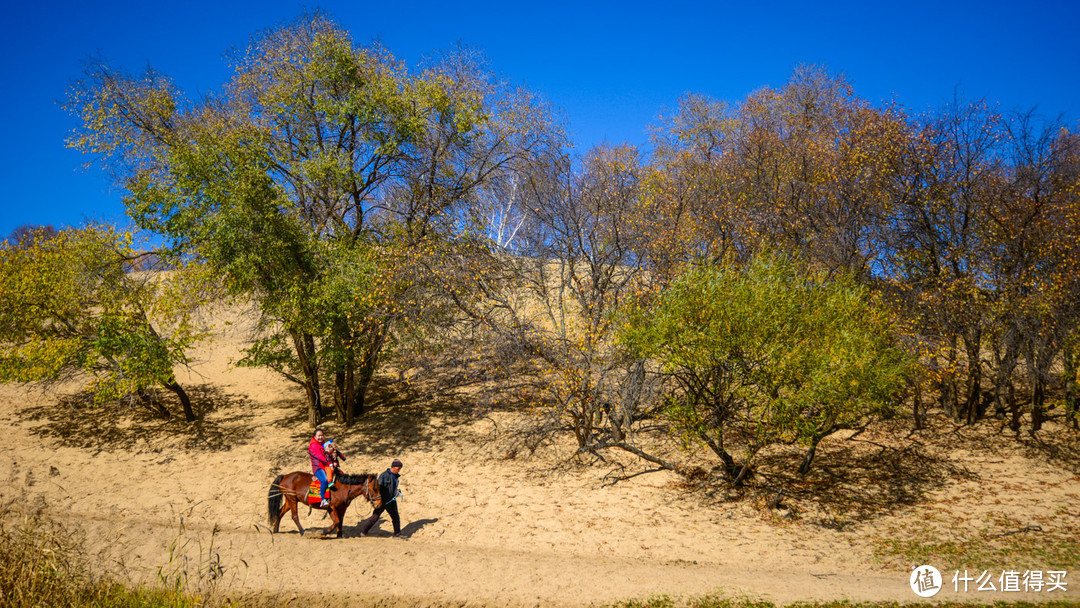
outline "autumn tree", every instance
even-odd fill
[[[479,186],[508,165],[549,144],[550,132],[543,108],[531,95],[501,85],[467,48],[449,53],[413,74],[380,47],[358,48],[341,28],[319,13],[258,35],[236,62],[236,77],[217,95],[194,103],[184,99],[167,78],[153,72],[135,78],[96,63],[73,93],[71,105],[84,122],[72,145],[114,164],[128,192],[128,212],[141,227],[166,236],[175,249],[205,260],[220,270],[233,293],[253,296],[260,304],[260,331],[244,362],[274,369],[302,386],[307,396],[308,422],[314,426],[323,414],[324,385],[332,386],[339,415],[347,422],[363,409],[369,382],[401,318],[419,319],[421,286],[401,281],[405,277],[426,277],[422,255],[469,227],[460,221]]]
[[[1030,387],[1031,431],[1037,433],[1045,419],[1048,388],[1052,382],[1054,364],[1076,326],[1078,289],[1076,208],[1079,203],[1076,176],[1069,174],[1069,164],[1075,162],[1073,144],[1059,122],[1039,120],[1032,111],[1010,117],[1004,124],[1002,152],[1006,161],[1000,179],[1000,193],[987,210],[988,230],[984,237],[988,246],[991,289],[994,295],[995,326],[1006,330],[995,333],[1000,338],[992,347],[1006,355],[998,358],[997,392],[999,404],[1008,406],[1014,432],[1019,430],[1019,408],[1015,398],[1003,389],[1012,383],[1012,372],[1018,358],[1023,358]]]
[[[640,203],[641,161],[637,150],[629,146],[597,147],[580,160],[580,171],[575,171],[569,156],[550,156],[528,169],[522,191],[524,216],[510,252],[491,243],[491,263],[474,292],[471,305],[463,309],[488,344],[499,369],[529,370],[532,380],[526,395],[547,431],[566,430],[574,436],[579,452],[600,455],[604,450],[621,449],[655,462],[663,462],[637,447],[630,438],[643,417],[643,361],[629,359],[613,348],[616,311],[648,282],[636,256],[647,236]]]
[[[1002,159],[996,154],[995,143],[1002,119],[983,102],[966,104],[956,104],[916,126],[897,172],[895,216],[891,233],[893,258],[889,261],[909,290],[924,322],[922,331],[939,346],[934,356],[941,360],[940,398],[945,411],[959,419],[975,420],[979,415],[983,367],[980,354],[988,328],[988,292],[984,281],[989,256],[987,236],[989,217],[986,210],[997,194]],[[1006,360],[1015,355],[1006,352]]]
[[[28,247],[33,245],[36,240],[54,238],[59,232],[51,225],[46,225],[42,226],[31,224],[22,224],[14,229],[8,236],[6,240],[10,246],[19,247]]]
[[[0,380],[7,382],[57,382],[89,375],[96,401],[103,402],[134,396],[149,402],[148,390],[160,385],[176,395],[189,422],[197,419],[188,395],[175,378],[174,366],[188,363],[187,352],[204,334],[192,317],[200,291],[182,275],[164,279],[145,273],[131,273],[131,263],[137,259],[131,234],[103,226],[89,226],[84,228],[63,230],[52,236],[46,230],[36,233],[26,246],[7,244],[0,251],[0,342],[5,346],[0,361]],[[169,418],[169,411],[161,404],[151,404],[162,416]]]

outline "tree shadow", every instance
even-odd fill
[[[202,384],[186,388],[199,419],[192,422],[184,420],[177,401],[159,397],[174,414],[167,421],[147,408],[115,403],[97,404],[91,391],[61,396],[53,403],[24,409],[26,420],[43,422],[28,432],[34,435],[53,440],[61,446],[94,450],[101,452],[119,450],[161,452],[164,447],[208,451],[226,451],[249,441],[255,435],[246,415],[253,403],[245,397],[230,394],[212,384]]]
[[[348,436],[334,438],[336,443],[341,442],[348,456],[381,457],[392,456],[406,449],[428,449],[440,443],[454,440],[465,428],[483,417],[471,408],[467,399],[452,389],[430,390],[432,386],[425,382],[412,384],[397,381],[390,376],[379,376],[372,380],[367,397],[368,408],[347,427],[342,426],[334,430]]]
[[[1014,432],[1005,418],[988,417],[972,425],[953,423],[955,428],[950,432],[950,436],[988,452],[1002,453],[1019,450],[1026,458],[1044,461],[1062,468],[1076,475],[1080,475],[1080,431],[1073,429],[1064,414],[1064,407],[1060,411],[1052,409],[1047,412],[1046,420],[1039,431],[1032,433],[1029,420],[1031,412],[1025,412],[1021,419],[1020,432]]]
[[[733,490],[728,483],[711,477],[694,485],[713,496],[719,495],[729,498],[751,498],[760,508],[773,509],[787,517],[799,517],[810,523],[837,530],[894,512],[898,509],[925,502],[929,493],[958,480],[978,479],[977,474],[952,460],[943,449],[915,438],[905,438],[903,428],[889,429],[890,424],[882,424],[877,430],[845,438],[827,439],[821,443],[812,467],[805,476],[796,473],[805,452],[795,449],[779,449],[760,455],[753,480],[742,490]]]
[[[1062,429],[1049,432],[1041,432],[1035,437],[1028,437],[1021,440],[1025,447],[1025,455],[1031,458],[1040,458],[1057,465],[1076,475],[1080,475],[1080,433],[1066,429]]]

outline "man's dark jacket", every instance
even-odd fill
[[[398,490],[399,476],[400,475],[393,473],[389,468],[378,477],[378,481],[381,499],[383,505],[388,504],[396,495]]]

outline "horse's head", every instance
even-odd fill
[[[380,492],[376,475],[370,474],[372,475],[368,475],[363,485],[363,492],[366,498],[377,508],[382,506],[381,494]]]

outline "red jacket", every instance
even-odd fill
[[[329,459],[321,443],[320,443],[313,437],[310,442],[308,450],[311,457],[311,462],[313,474],[318,470],[330,465]]]

